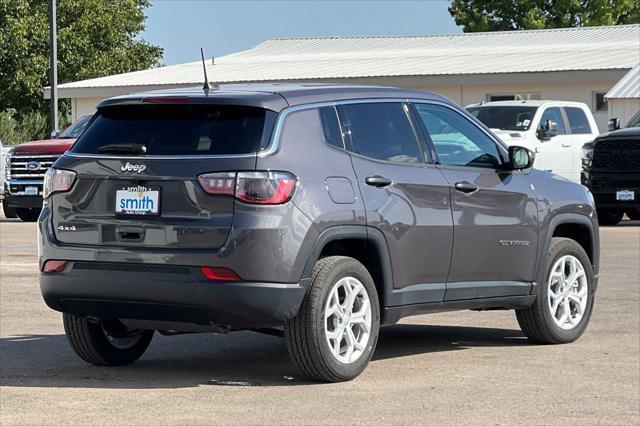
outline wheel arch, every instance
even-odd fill
[[[590,260],[595,276],[598,277],[599,261],[599,235],[593,221],[590,217],[581,214],[573,213],[566,213],[555,216],[550,221],[537,267],[536,280],[538,284],[544,281],[544,270],[546,255],[553,237],[560,237],[569,238],[580,244],[587,254]]]
[[[371,274],[379,296],[381,319],[383,324],[386,302],[393,288],[393,277],[390,256],[386,240],[380,230],[371,227],[354,225],[355,226],[338,226],[328,228],[321,232],[314,245],[303,271],[303,279],[310,279],[315,263],[323,257],[334,255],[343,255],[351,257],[361,262]]]

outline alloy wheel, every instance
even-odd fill
[[[345,364],[350,364],[356,362],[364,352],[368,344],[370,336],[372,321],[371,302],[365,286],[357,279],[353,277],[344,277],[337,281],[330,292],[324,311],[325,337],[331,352],[335,359]]]
[[[565,255],[556,261],[552,268],[548,283],[548,304],[551,315],[556,325],[565,330],[571,330],[579,324],[587,308],[588,296],[588,283],[586,274],[582,263],[575,257],[571,255]]]

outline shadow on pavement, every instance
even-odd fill
[[[0,338],[0,385],[18,387],[53,387],[149,389],[160,388],[179,388],[206,385],[211,381],[240,381],[246,385],[269,386],[292,386],[312,383],[303,378],[289,359],[284,342],[281,338],[250,332],[237,332],[226,335],[196,334],[167,337],[156,334],[149,349],[137,363],[120,367],[99,367],[86,364],[73,353],[64,335],[32,335]],[[382,329],[373,361],[433,352],[459,350],[483,346],[514,346],[528,344],[521,332],[513,330],[486,328],[400,324]]]

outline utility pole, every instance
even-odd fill
[[[58,130],[58,105],[57,82],[57,28],[56,5],[56,0],[50,0],[49,9],[50,44],[50,89],[51,111],[50,124],[51,128],[51,132]]]

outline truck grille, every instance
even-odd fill
[[[26,195],[25,191],[27,187],[37,187],[39,195],[41,192],[45,174],[47,171],[57,159],[59,155],[18,155],[11,155],[7,168],[7,180],[9,184],[10,193],[14,195]]]
[[[591,185],[593,190],[606,189],[640,189],[640,179],[627,178],[617,178],[613,176],[609,175],[602,176],[596,175],[593,180]]]
[[[611,169],[616,171],[629,170],[640,170],[640,141],[632,140],[610,140],[598,141],[595,147],[595,151],[593,155],[594,160],[593,167],[600,169]]]

